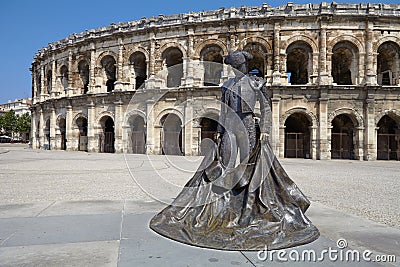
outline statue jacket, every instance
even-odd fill
[[[245,75],[241,78],[231,78],[225,82],[222,86],[221,106],[220,121],[217,131],[222,134],[224,131],[223,125],[225,124],[226,116],[228,112],[235,112],[239,115],[250,113],[254,114],[254,111],[257,99],[259,98],[261,115],[259,126],[262,133],[270,133],[271,129],[271,110],[269,102],[269,98],[266,91],[265,80],[258,77]]]

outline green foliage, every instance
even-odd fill
[[[31,116],[27,113],[25,113],[20,116],[21,115],[16,115],[14,111],[10,110],[2,115],[0,115],[0,131],[2,131],[5,135],[12,136],[13,133],[26,133],[30,131],[31,123]]]

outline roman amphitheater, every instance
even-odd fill
[[[277,7],[267,5],[214,10],[167,16],[162,15],[131,22],[125,22],[70,35],[66,39],[51,43],[37,52],[31,67],[33,96],[31,146],[36,149],[77,150],[93,152],[200,155],[202,139],[212,137],[216,130],[220,107],[221,85],[232,73],[225,65],[219,64],[228,53],[239,49],[249,51],[254,57],[249,65],[249,73],[263,77],[270,95],[273,125],[271,135],[271,143],[278,157],[321,159],[400,160],[400,5],[372,4],[340,4],[324,2],[320,4],[295,5],[291,3]],[[139,99],[133,107],[129,103],[137,94]]]

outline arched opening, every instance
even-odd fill
[[[114,121],[113,120],[110,116],[105,116],[101,119],[100,123],[102,128],[102,134],[100,138],[100,152],[109,153],[114,153],[115,151],[114,145],[115,141]]]
[[[398,123],[400,119],[397,119],[397,121],[391,117],[385,114],[378,123],[377,148],[377,160],[400,160],[400,124]]]
[[[332,72],[333,82],[339,85],[352,85],[356,84],[356,79],[358,71],[358,51],[356,47],[351,43],[347,41],[337,43],[333,48],[332,53]]]
[[[139,116],[131,116],[128,121],[129,125],[128,140],[128,153],[141,154],[145,154],[146,152],[146,126],[143,117]]]
[[[177,115],[173,114],[168,114],[163,116],[161,120],[162,130],[162,136],[161,140],[162,154],[167,155],[183,155],[182,136],[182,124],[181,120]]]
[[[287,56],[286,67],[288,76],[288,80],[292,85],[299,84],[307,84],[309,81],[309,75],[312,74],[312,50],[311,46],[307,43],[303,41],[296,41],[288,46],[286,52]]]
[[[129,61],[135,75],[135,89],[138,89],[144,83],[147,78],[147,67],[146,58],[143,52],[135,52],[130,56]]]
[[[52,70],[48,70],[47,72],[46,81],[46,85],[47,93],[50,94],[51,94],[52,90]]]
[[[172,47],[164,51],[162,56],[164,65],[167,69],[168,70],[167,79],[167,87],[178,87],[181,85],[181,81],[183,77],[183,55],[180,49]]]
[[[63,117],[59,119],[58,126],[60,133],[60,149],[62,150],[66,150],[66,121]]]
[[[45,139],[44,142],[44,149],[46,150],[50,150],[50,142],[51,138],[50,133],[50,119],[47,119],[45,123],[44,134]]]
[[[60,81],[63,88],[65,91],[68,87],[68,78],[69,80],[68,73],[68,69],[64,64],[60,69]]]
[[[261,44],[254,42],[245,46],[244,50],[250,53],[253,57],[248,63],[248,72],[249,74],[264,78],[265,77],[266,69],[266,54],[267,54],[266,50]]]
[[[206,86],[215,86],[220,84],[220,80],[222,75],[223,67],[223,59],[222,55],[223,53],[221,47],[214,45],[209,45],[202,49],[200,56],[203,63],[204,69],[204,80],[203,84]]]
[[[36,146],[39,150],[40,149],[42,145],[41,142],[40,133],[40,129],[41,125],[40,120],[38,120],[36,130],[35,136],[36,138]]]
[[[342,114],[335,117],[332,122],[331,147],[331,159],[354,159],[354,150],[355,124],[349,116],[345,114]]]
[[[84,117],[79,117],[78,119],[77,117],[76,123],[79,131],[78,144],[78,150],[81,151],[88,151],[88,139],[87,135],[88,129],[88,123],[86,118]]]
[[[311,158],[310,149],[310,129],[311,123],[307,117],[302,113],[294,113],[288,117],[285,123],[285,151],[284,156],[287,158],[304,158],[309,159]]]
[[[218,118],[217,116],[214,118],[204,117],[200,119],[201,132],[200,143],[200,155],[204,155],[202,156],[208,155],[208,154],[212,148],[213,150],[214,142],[214,138],[217,131],[218,123]]]
[[[110,92],[114,90],[114,88],[116,80],[116,62],[113,56],[107,55],[102,58],[101,63],[102,68],[103,68],[106,80],[106,84],[105,84],[107,88],[107,92]]]
[[[85,60],[81,60],[78,65],[78,70],[80,79],[82,84],[81,87],[83,94],[85,94],[88,92],[89,86],[89,65],[87,61]]]
[[[379,46],[378,50],[377,63],[377,79],[379,85],[397,85],[399,82],[399,47],[396,43],[392,42],[386,42]]]

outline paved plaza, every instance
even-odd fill
[[[172,201],[200,163],[201,157],[155,156],[33,150],[28,149],[26,145],[14,144],[0,144],[0,266],[240,266],[276,266],[293,266],[293,260],[283,261],[276,258],[261,258],[268,253],[246,252],[232,252],[203,249],[180,244],[157,235],[148,228],[150,218]],[[314,250],[319,257],[324,249],[330,248],[345,252],[350,250],[363,252],[369,249],[372,259],[380,255],[397,255],[397,262],[390,263],[336,260],[325,257],[323,261],[307,261],[297,262],[297,266],[400,266],[400,214],[399,210],[400,174],[400,163],[387,161],[365,162],[341,160],[323,161],[285,159],[280,161],[290,176],[313,203],[306,214],[321,232],[321,237],[311,244],[286,250],[286,252]],[[338,239],[346,240],[347,246],[343,250],[338,248]]]

